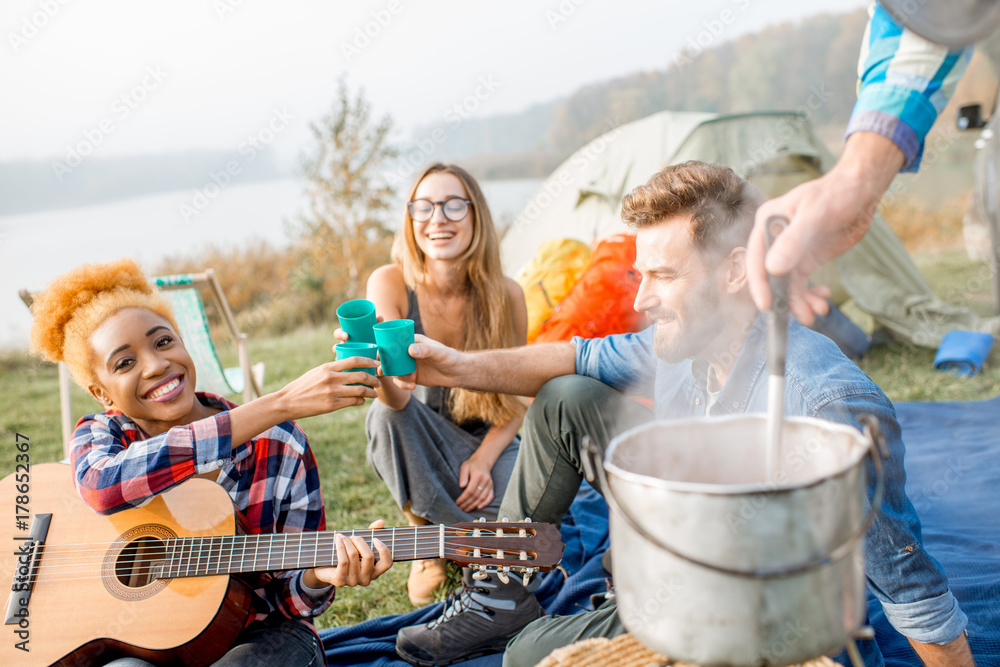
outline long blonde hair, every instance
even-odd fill
[[[483,194],[475,179],[465,170],[455,165],[435,163],[425,168],[416,178],[406,200],[412,200],[420,183],[429,175],[437,173],[451,174],[461,181],[471,202],[473,234],[469,248],[459,258],[464,264],[464,284],[462,288],[467,304],[464,310],[464,328],[460,344],[461,350],[481,350],[515,346],[517,342],[512,311],[512,303],[500,260],[499,238]],[[448,408],[457,423],[479,419],[491,424],[503,424],[523,413],[523,405],[514,396],[454,389],[450,393]],[[402,225],[394,240],[392,258],[402,271],[406,285],[414,291],[426,278],[426,256],[416,243],[413,220],[406,209]]]

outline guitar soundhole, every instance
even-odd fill
[[[145,536],[128,543],[119,554],[115,564],[115,576],[122,585],[131,588],[140,588],[148,585],[154,581],[154,569],[163,562],[165,555],[164,543],[160,540],[150,536]]]
[[[102,567],[102,579],[106,590],[116,598],[129,601],[145,599],[154,595],[167,586],[171,579],[155,578],[166,560],[166,541],[177,537],[175,533],[167,527],[156,524],[146,524],[129,529],[117,539],[106,553]]]

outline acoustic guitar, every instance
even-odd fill
[[[142,507],[107,516],[98,515],[83,502],[73,486],[70,465],[52,463],[31,466],[0,481],[0,506],[8,511],[0,556],[0,581],[11,590],[3,610],[4,624],[0,637],[0,665],[98,665],[122,655],[139,657],[153,662],[183,665],[210,665],[228,650],[246,623],[251,589],[232,574],[302,569],[336,564],[334,531],[256,535],[238,534],[234,506],[225,489],[210,480],[192,479],[160,495]],[[563,547],[558,529],[548,523],[468,523],[344,531],[343,536],[379,537],[397,561],[444,557],[479,570],[495,569],[503,579],[510,570],[529,575],[554,568],[561,558]]]

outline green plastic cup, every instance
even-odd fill
[[[375,344],[369,343],[345,342],[335,345],[336,357],[337,361],[354,357],[363,357],[375,360],[379,348]],[[376,367],[363,367],[348,369],[341,372],[355,372],[359,371],[366,372],[372,375],[376,375]],[[352,386],[356,386],[361,383],[352,383]]]
[[[408,346],[414,343],[414,321],[409,319],[398,319],[379,323],[374,326],[374,333],[378,347],[383,374],[387,376],[399,376],[411,373],[416,370],[416,361],[409,355]]]
[[[376,344],[373,328],[377,321],[375,307],[371,301],[364,299],[355,299],[341,304],[336,310],[340,326],[348,335],[350,342],[355,342]]]

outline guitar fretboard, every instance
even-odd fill
[[[164,541],[165,558],[161,566],[153,569],[155,578],[170,578],[303,569],[337,564],[335,537],[336,532],[314,532],[206,537],[200,538],[177,538]],[[416,527],[400,527],[370,530],[343,531],[339,533],[345,537],[362,537],[379,557],[371,541],[377,537],[388,547],[394,561],[417,560],[442,556],[447,557],[456,552],[448,543],[456,538],[456,532],[444,526],[431,525]]]

